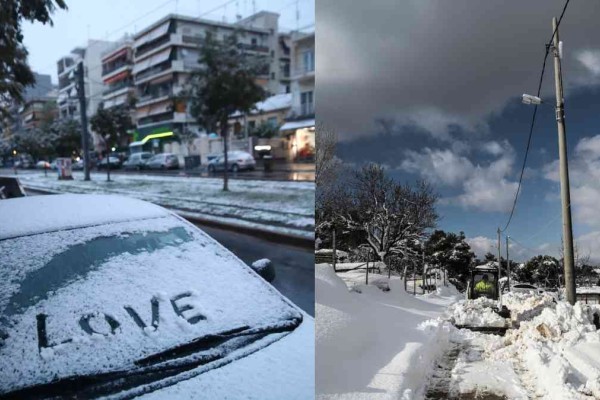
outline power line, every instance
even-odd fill
[[[508,221],[503,229],[501,229],[501,232],[505,232],[510,224],[515,210],[521,187],[529,151],[531,145],[532,135],[535,123],[538,107],[536,103],[533,111],[525,153],[517,189]],[[565,4],[552,35],[545,47],[545,53],[541,72],[537,92],[537,97],[540,97],[541,89],[547,61],[551,46],[559,26],[565,13],[570,0],[566,0]]]

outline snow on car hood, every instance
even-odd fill
[[[124,222],[0,240],[0,371],[0,393],[46,385],[61,390],[60,382],[89,385],[82,377],[92,376],[110,387],[116,380],[128,390],[133,385],[172,378],[173,371],[190,373],[193,368],[201,367],[208,371],[212,362],[218,366],[263,347],[284,336],[301,323],[302,314],[237,258],[208,236],[172,216],[132,222]],[[102,391],[83,392],[92,395],[112,393]]]

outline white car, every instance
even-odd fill
[[[511,291],[514,292],[521,293],[525,293],[538,294],[543,292],[543,290],[533,285],[524,283],[519,283],[521,284],[516,284],[512,286],[511,287]]]
[[[246,152],[242,151],[233,151],[227,152],[228,158],[228,170],[234,172],[245,170],[254,170],[256,166],[256,162],[252,155]],[[225,158],[223,154],[216,157],[209,161],[208,166],[208,172],[224,171],[225,167]]]
[[[53,195],[17,198],[0,201],[0,370],[0,398],[131,398],[139,396],[158,399],[181,398],[309,399],[314,397],[314,320],[283,296],[252,269],[201,230],[164,208],[136,199],[102,195]]]

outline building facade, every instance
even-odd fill
[[[72,50],[70,54],[65,56],[58,60],[57,64],[58,82],[58,95],[57,102],[59,118],[64,118],[77,119],[80,117],[79,104],[76,87],[77,76],[76,71],[79,61],[83,62],[84,72],[84,89],[86,97],[86,114],[88,118],[88,125],[90,119],[96,112],[103,99],[104,84],[102,78],[102,54],[115,44],[113,42],[98,40],[88,40],[86,47],[78,47]],[[88,127],[88,129],[92,136],[94,148],[97,151],[102,148],[103,143],[100,137]]]
[[[289,146],[288,160],[293,161],[313,161],[315,149],[315,106],[314,102],[315,80],[315,32],[309,34],[299,33],[293,33],[291,48],[291,81],[292,103],[291,109],[285,124],[280,129],[282,135],[288,139]]]
[[[191,72],[199,67],[199,46],[209,31],[218,39],[235,32],[239,34],[240,45],[247,51],[264,58],[268,66],[263,75],[257,77],[257,82],[265,87],[268,92],[276,93],[282,90],[278,77],[279,66],[277,58],[279,45],[277,27],[279,14],[260,12],[255,15],[232,24],[171,14],[161,19],[136,35],[133,45],[134,65],[132,73],[137,97],[136,110],[137,129],[135,146],[143,146],[147,151],[171,142],[170,151],[178,152],[175,141],[177,132],[200,134],[201,130],[196,121],[188,112],[185,102],[176,100],[177,96],[185,88]]]

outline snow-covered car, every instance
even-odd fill
[[[72,170],[83,170],[84,168],[84,163],[83,159],[81,159],[77,161],[71,164],[73,165],[71,166]]]
[[[245,170],[255,170],[256,162],[252,155],[246,152],[242,151],[232,151],[227,153],[228,157],[228,170],[234,172]],[[224,154],[216,157],[209,161],[208,166],[208,172],[224,171],[225,165]]]
[[[540,288],[530,284],[521,283],[511,286],[511,290],[512,292],[523,293],[527,293],[536,294],[540,292]]]
[[[105,195],[53,195],[26,197],[0,201],[0,339],[0,398],[131,398],[139,396],[158,399],[204,398],[305,399],[314,397],[314,320],[283,296],[252,269],[201,230],[164,208],[136,199]]]

